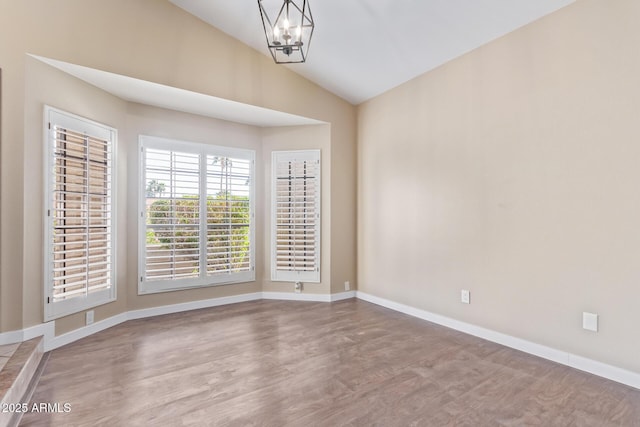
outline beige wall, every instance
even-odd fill
[[[95,120],[120,130],[116,149],[117,165],[116,188],[116,217],[118,221],[125,218],[127,195],[127,156],[122,154],[127,148],[127,141],[122,134],[125,124],[126,102],[49,66],[31,57],[25,59],[25,68],[24,163],[24,232],[22,242],[24,248],[23,301],[28,302],[23,305],[23,325],[35,325],[43,322],[44,231],[43,214],[44,210],[43,175],[44,144],[43,107],[47,105],[91,119]],[[128,248],[126,241],[127,231],[123,220],[116,228],[116,273],[117,293],[123,296],[126,292],[125,282]],[[120,298],[115,302],[101,306],[96,309],[96,320],[111,316],[125,311],[125,298]],[[84,323],[84,312],[77,316]]]
[[[2,71],[1,188],[0,271],[0,331],[11,331],[42,322],[42,225],[38,206],[42,206],[42,176],[37,164],[41,151],[41,104],[45,102],[97,120],[130,127],[125,144],[134,144],[132,135],[139,131],[150,134],[198,139],[212,126],[222,129],[205,119],[133,105],[122,106],[122,101],[49,70],[25,54],[30,53],[229,99],[309,117],[330,123],[330,146],[347,155],[330,164],[340,168],[329,172],[344,178],[344,188],[336,195],[326,194],[331,215],[340,216],[343,230],[332,230],[326,263],[330,266],[333,255],[344,258],[338,275],[355,277],[355,183],[356,109],[352,105],[283,67],[273,64],[272,60],[211,27],[164,0],[0,0],[0,67]],[[96,321],[125,310],[250,292],[260,289],[261,283],[227,286],[137,297],[135,293],[135,245],[120,250],[118,269],[118,302],[96,309]],[[124,177],[125,190],[120,192],[118,215],[127,219],[119,222],[119,233],[127,235],[121,241],[131,243],[132,183],[138,178],[130,145],[126,145],[121,151],[118,175]],[[57,334],[82,325],[82,313],[56,321]],[[71,96],[56,102],[61,89],[67,86],[76,88]],[[252,144],[260,150],[261,131],[244,129],[254,138]],[[40,89],[50,79],[63,81],[61,88]],[[332,199],[346,194],[351,202],[336,206]],[[93,95],[103,104],[95,106],[86,98]],[[258,260],[260,270],[266,269],[262,253]],[[325,277],[333,278],[330,270]]]
[[[356,186],[356,166],[357,162],[356,145],[348,142],[356,139],[356,128],[349,126],[351,119],[349,112],[345,110],[343,120],[332,122],[331,169],[331,235],[332,240],[330,289],[332,294],[345,291],[344,282],[349,280],[351,290],[355,290],[357,286],[357,271],[356,267],[357,253],[357,232],[356,215],[345,214],[357,211],[357,197],[353,190]],[[352,121],[356,122],[355,116]]]
[[[331,290],[331,285],[332,259],[331,254],[336,248],[332,245],[331,206],[331,198],[326,196],[332,195],[334,190],[331,184],[332,161],[330,137],[331,133],[330,125],[284,127],[263,129],[262,136],[263,155],[261,163],[265,166],[262,178],[263,185],[259,190],[264,193],[265,204],[264,209],[264,217],[265,238],[263,244],[263,263],[264,267],[262,276],[263,290],[270,292],[291,292],[294,288],[294,283],[272,282],[270,266],[271,234],[271,156],[273,151],[297,149],[321,149],[321,260],[320,283],[303,283],[304,292],[316,294],[328,294]]]
[[[640,373],[640,341],[638,337],[640,290],[640,174],[639,113],[640,109],[639,3],[635,0],[582,0],[390,91],[358,107],[358,262],[359,290]],[[600,314],[600,333],[582,330],[582,311]],[[460,304],[460,289],[471,289],[471,305]]]
[[[129,104],[127,111],[127,123],[125,137],[128,142],[128,158],[137,160],[129,162],[129,181],[128,192],[129,196],[128,203],[130,207],[125,223],[128,229],[129,265],[127,281],[127,305],[129,310],[133,310],[157,306],[261,291],[261,281],[249,283],[226,285],[154,294],[138,295],[137,285],[138,269],[138,218],[137,214],[138,192],[137,186],[139,173],[138,156],[138,135],[148,135],[193,142],[256,150],[256,158],[260,158],[262,150],[260,137],[261,133],[260,128],[160,109],[138,104]],[[263,268],[261,260],[261,244],[264,232],[262,224],[263,210],[263,195],[256,190],[256,279]],[[256,177],[261,173],[263,166],[260,162],[256,162]]]

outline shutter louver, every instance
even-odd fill
[[[111,174],[111,147],[108,141],[54,125],[53,151],[54,183],[52,206],[53,234],[52,260],[53,264],[53,298],[54,302],[78,296],[85,296],[91,292],[109,288],[111,284]]]
[[[320,260],[320,168],[319,151],[305,151],[301,152],[274,152],[273,212],[274,218],[272,268],[274,280],[296,280],[312,282],[319,282]]]
[[[200,158],[198,154],[176,152],[166,150],[146,149],[145,187],[146,197],[146,265],[145,274],[148,280],[170,280],[194,277],[198,277],[200,273],[200,212],[199,179]]]
[[[226,157],[207,155],[207,274],[212,275],[251,270],[251,263],[249,247],[250,243],[250,183],[251,165],[249,160]]]
[[[140,281],[139,288],[140,293],[151,293],[197,287],[253,281],[255,277],[253,241],[254,237],[253,196],[254,151],[145,136],[140,136],[141,157],[140,237],[141,241],[139,261]]]
[[[44,268],[45,294],[44,317],[49,320],[81,311],[115,300],[115,258],[114,254],[115,220],[114,213],[115,195],[115,180],[114,176],[116,129],[46,106],[43,113],[46,119],[45,157]]]

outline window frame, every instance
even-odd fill
[[[321,157],[321,151],[317,149],[305,150],[272,151],[271,168],[271,242],[270,246],[271,268],[271,280],[282,282],[294,282],[321,283],[321,224],[322,220],[321,209],[321,200],[322,196],[321,185],[322,166]],[[291,271],[277,270],[277,209],[276,200],[277,166],[278,162],[285,162],[287,161],[313,161],[317,162],[317,174],[314,178],[316,182],[315,206],[315,211],[316,221],[314,230],[316,235],[314,253],[316,267],[314,271],[305,271],[297,270]]]
[[[44,144],[43,159],[43,192],[44,202],[43,206],[44,230],[43,258],[44,282],[43,296],[44,312],[44,320],[48,321],[86,310],[115,301],[117,297],[116,275],[117,271],[116,245],[117,227],[116,214],[117,210],[117,129],[101,123],[46,105],[45,104],[43,116],[43,138]],[[111,146],[110,181],[110,208],[109,215],[111,223],[109,252],[110,264],[109,288],[60,301],[56,301],[53,297],[53,226],[54,215],[51,214],[53,210],[53,192],[52,187],[56,184],[53,176],[54,160],[52,137],[55,126],[83,133],[109,141]]]
[[[256,227],[255,210],[255,182],[256,178],[255,167],[255,150],[222,146],[146,135],[139,135],[138,148],[139,159],[138,166],[139,171],[138,176],[138,265],[137,278],[139,295],[158,293],[250,282],[255,281],[255,252],[256,246],[255,231]],[[207,201],[206,186],[206,156],[212,156],[238,158],[248,160],[250,165],[249,212],[250,221],[249,226],[249,249],[250,265],[249,270],[213,276],[208,276],[206,265],[200,265],[199,277],[164,280],[146,280],[146,159],[145,152],[146,148],[194,154],[199,154],[199,195],[200,203],[199,218],[206,218]],[[206,256],[206,232],[207,224],[206,220],[199,223],[200,234],[199,245],[201,255],[200,264]]]

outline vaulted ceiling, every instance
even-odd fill
[[[307,63],[287,65],[294,71],[354,104],[360,103],[441,65],[446,62],[534,21],[571,3],[576,0],[309,0],[316,26]],[[226,33],[268,56],[257,0],[169,0],[173,3]],[[262,0],[266,7],[276,7],[283,0]]]

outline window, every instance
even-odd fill
[[[271,275],[273,281],[289,281],[320,282],[320,150],[306,150],[304,151],[272,152],[272,226]]]
[[[255,280],[254,255],[254,198],[253,193],[254,151],[185,142],[141,135],[140,224],[140,293],[150,293],[195,287],[251,281]]]
[[[116,294],[114,282],[115,277],[114,238],[114,180],[113,176],[116,138],[117,133],[115,129],[45,106],[46,135],[45,168],[45,319],[50,320],[115,300]]]

